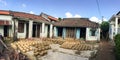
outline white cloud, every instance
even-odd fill
[[[34,14],[34,12],[32,11],[28,12],[31,14]]]
[[[66,12],[65,14],[67,18],[73,17],[71,13],[70,12]]]
[[[72,13],[68,12],[65,13],[65,14],[67,18],[79,18],[82,17],[78,14],[72,15]]]
[[[8,3],[4,0],[0,0],[0,4],[3,4],[5,7],[7,4]]]
[[[102,20],[97,18],[97,17],[94,16],[89,19],[92,21],[98,23],[102,23]],[[103,18],[103,21],[109,21],[105,18]]]
[[[80,18],[82,17],[78,14],[73,15],[72,13],[68,12],[65,13],[65,14],[67,18]],[[101,22],[102,24],[102,20],[94,16],[89,19],[92,21],[100,24]],[[103,18],[103,21],[109,21],[105,18]]]
[[[105,18],[103,18],[103,21],[109,21]]]
[[[76,18],[80,18],[81,16],[77,14],[76,13],[74,17]]]
[[[96,17],[94,16],[90,18],[90,20],[97,23],[101,23],[103,21],[101,20],[100,20]]]
[[[22,4],[22,7],[25,8],[26,6],[26,4]]]

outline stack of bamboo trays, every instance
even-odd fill
[[[54,44],[58,44],[62,45],[65,41],[66,40],[58,39],[53,39],[49,38],[44,41],[48,41]]]
[[[62,48],[75,50],[81,50],[79,51],[86,50],[91,50],[92,46],[87,44],[83,41],[75,40],[65,40],[67,41],[63,43],[60,47]]]
[[[34,56],[38,56],[38,55],[42,56],[46,54],[47,54],[47,50],[51,48],[49,45],[51,43],[49,41],[45,41],[35,40],[22,40],[15,42],[11,43],[11,47],[16,50],[18,50],[23,53],[23,54],[27,52],[31,51],[35,52],[34,53],[33,52]]]
[[[51,48],[48,43],[44,43],[46,42],[42,43],[36,44],[33,46],[35,47],[34,51],[34,55],[36,56],[40,55],[38,56],[43,56],[47,54],[47,50],[49,50]]]
[[[43,43],[41,41],[37,40],[22,40],[15,42],[11,43],[11,47],[16,50],[20,50],[21,52],[25,53],[29,51],[32,51],[33,49],[33,47],[32,46],[39,43]]]

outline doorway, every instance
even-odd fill
[[[33,26],[32,37],[36,37],[36,24],[33,24]]]
[[[62,37],[63,29],[62,27],[58,27],[58,36],[61,37]]]
[[[85,39],[86,37],[86,28],[80,28],[80,38],[81,38]]]
[[[67,27],[66,30],[66,37],[69,38],[75,38],[76,34],[76,32],[75,28],[71,27]]]
[[[35,23],[34,25],[33,23],[33,26],[32,37],[40,37],[40,24]]]
[[[26,23],[26,38],[28,38],[29,32],[29,23]]]
[[[50,33],[50,25],[48,25],[48,32],[47,37],[49,37]]]
[[[4,28],[4,37],[8,37],[9,35],[9,26],[5,25]]]

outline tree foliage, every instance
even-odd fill
[[[61,21],[63,19],[59,17],[58,20]]]
[[[104,39],[108,39],[109,37],[108,38],[109,33],[108,35],[109,29],[109,22],[103,21],[101,25],[100,24],[101,32],[101,38]]]
[[[115,51],[117,59],[115,60],[120,60],[120,34],[117,34],[115,37],[115,41],[114,39],[115,43]]]
[[[109,30],[109,22],[107,22],[103,21],[100,27],[101,27],[102,32],[108,32]]]

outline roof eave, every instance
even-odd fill
[[[109,20],[109,22],[113,20],[112,19],[116,17],[116,15],[112,15],[112,16]]]
[[[28,18],[16,17],[12,18],[15,19],[16,19],[28,21],[32,20],[33,22],[37,22],[49,24],[52,24],[48,22],[47,21],[34,19]]]
[[[76,28],[80,27],[91,28],[99,28],[99,26],[65,26],[59,25],[55,25],[53,26],[60,27],[76,27]]]

